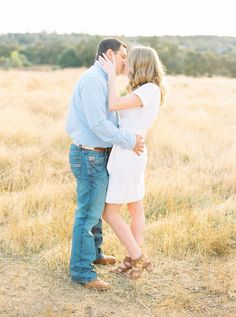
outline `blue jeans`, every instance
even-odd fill
[[[72,144],[70,149],[69,158],[71,168],[76,180],[77,206],[75,212],[72,240],[72,245],[70,263],[70,272],[72,280],[79,282],[83,284],[95,279],[97,276],[92,263],[94,260],[104,257],[101,249],[102,239],[102,215],[105,204],[106,193],[108,182],[108,173],[106,168],[109,154],[106,152],[99,152],[91,150],[85,150],[74,144]]]

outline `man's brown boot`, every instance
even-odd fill
[[[111,285],[108,283],[98,278],[96,279],[91,281],[85,284],[84,283],[84,287],[88,289],[103,290],[107,290],[111,288]]]
[[[94,261],[93,263],[97,265],[112,265],[116,263],[116,258],[113,256],[105,256],[101,258]]]

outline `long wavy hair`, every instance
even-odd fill
[[[129,71],[128,75],[129,79],[128,89],[129,93],[142,85],[146,83],[153,83],[160,87],[161,94],[161,104],[163,104],[165,99],[166,92],[166,88],[163,79],[165,75],[165,69],[157,53],[153,48],[145,46],[133,46],[129,52],[128,57],[128,63]]]

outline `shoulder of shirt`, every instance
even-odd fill
[[[92,66],[84,72],[77,81],[75,88],[84,84],[85,83],[89,83],[89,82],[93,83],[97,82],[104,83],[104,79],[100,72],[99,72]]]

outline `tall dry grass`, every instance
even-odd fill
[[[146,242],[146,251],[156,259],[160,253],[174,257],[190,255],[208,256],[229,254],[234,250],[236,235],[236,101],[236,79],[169,77],[169,96],[166,108],[162,109],[146,140],[149,151],[149,160],[146,175],[146,191],[145,206],[147,219]],[[48,71],[16,71],[0,72],[0,175],[1,179],[0,214],[0,245],[2,252],[35,260],[51,268],[63,267],[67,270],[68,266],[75,199],[74,180],[69,168],[68,155],[70,140],[65,131],[65,124],[69,100],[75,83],[80,76],[83,70]],[[120,256],[124,253],[123,249],[110,229],[105,225],[104,236],[104,250]],[[120,79],[120,90],[124,89],[125,81]]]

